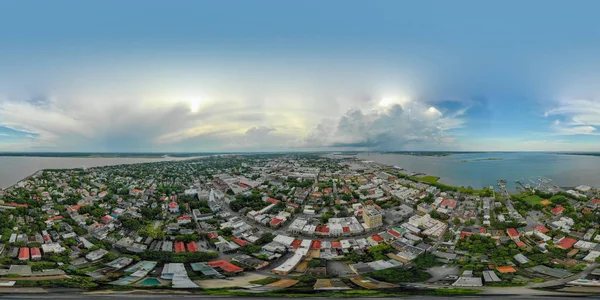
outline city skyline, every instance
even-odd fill
[[[154,1],[120,3],[109,1],[98,4],[61,1],[50,3],[37,2],[35,11],[22,2],[0,4],[0,10],[9,13],[0,20],[0,66],[0,151],[115,152],[372,151],[599,151],[600,102],[595,84],[599,73],[600,34],[594,13],[600,4],[583,0],[578,7],[555,1],[517,3],[490,4],[473,1],[404,3],[393,1],[362,2],[342,1],[287,3],[272,1],[179,2],[178,8]]]

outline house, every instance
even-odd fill
[[[104,257],[105,255],[109,253],[107,250],[101,248],[90,252],[85,256],[86,258],[87,259],[92,262],[97,261]]]
[[[177,253],[181,253],[186,252],[186,249],[184,243],[181,241],[176,241],[174,244],[175,252]]]
[[[196,242],[192,242],[194,241],[190,242],[186,245],[188,253],[189,252],[199,252],[198,246],[197,246]]]
[[[184,216],[179,217],[177,223],[178,221],[178,224],[182,225],[191,223],[192,218],[191,217],[187,215],[182,215]]]
[[[216,261],[208,262],[208,265],[214,268],[218,268],[227,273],[238,273],[243,271],[243,268],[241,268],[225,260],[220,260]]]
[[[541,233],[545,233],[549,232],[549,228],[548,230],[544,225],[537,225],[534,227],[534,231],[536,231]]]
[[[577,242],[578,241],[574,239],[569,237],[565,237],[558,241],[558,243],[555,243],[555,246],[562,249],[569,249],[574,246]]]
[[[19,251],[18,259],[21,261],[29,260],[30,256],[30,249],[26,247],[21,247]]]
[[[41,253],[40,248],[35,247],[30,249],[31,259],[34,260],[40,260],[42,257]]]
[[[508,228],[507,231],[508,236],[512,239],[515,239],[519,237],[520,235],[515,228]]]
[[[169,210],[172,213],[178,213],[179,211],[179,206],[177,202],[173,201],[168,204]]]
[[[106,215],[102,217],[101,220],[103,224],[107,224],[113,221],[114,219],[115,218],[109,215]]]
[[[562,214],[565,209],[563,206],[559,205],[557,206],[550,211],[555,215],[562,215]]]
[[[277,218],[273,218],[269,223],[269,226],[272,228],[276,228],[280,227],[283,222],[283,220],[279,218],[275,217]]]

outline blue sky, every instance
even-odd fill
[[[187,151],[358,150],[526,150],[600,151],[600,105],[598,86],[600,70],[600,3],[596,1],[501,1],[342,1],[103,1],[4,1],[0,8],[0,151]]]

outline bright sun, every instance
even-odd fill
[[[190,105],[190,109],[192,113],[195,113],[199,111],[199,103],[197,101],[193,101]]]
[[[198,99],[191,99],[189,100],[188,100],[190,107],[190,111],[193,113],[197,113],[200,109],[200,100]]]

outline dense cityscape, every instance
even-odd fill
[[[184,160],[75,169],[42,170],[0,192],[0,286],[38,289],[63,287],[87,290],[179,290],[217,295],[284,295],[290,292],[325,296],[333,292],[349,295],[397,295],[409,291],[434,295],[473,294],[501,288],[543,289],[548,288],[560,291],[597,292],[600,287],[600,233],[600,200],[597,189],[587,186],[561,188],[544,179],[537,186],[525,184],[518,194],[509,194],[504,187],[505,180],[499,178],[498,185],[479,190],[468,187],[454,187],[439,183],[434,176],[407,172],[399,166],[388,166],[339,154],[266,154],[262,155],[214,155]]]

